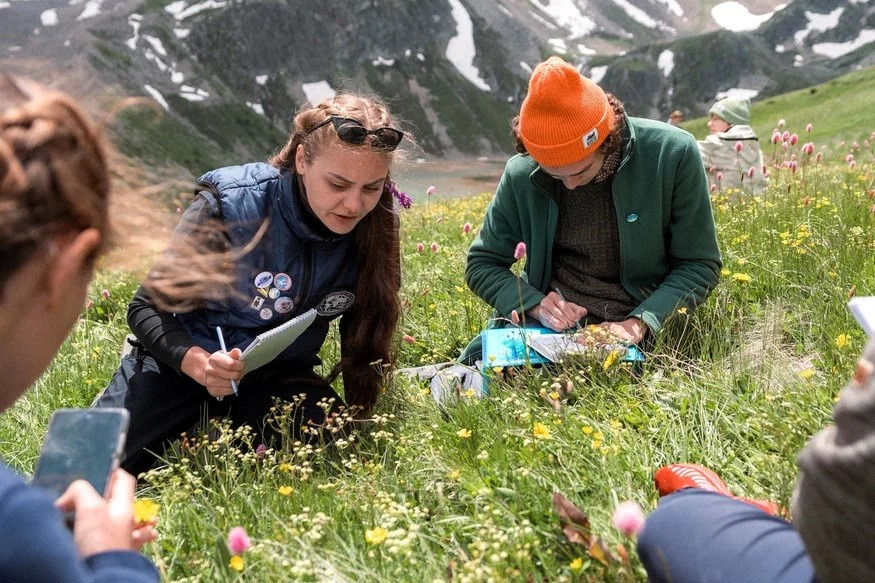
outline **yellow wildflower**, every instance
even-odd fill
[[[616,350],[612,350],[605,359],[602,365],[603,370],[606,371],[612,367],[617,361],[620,355],[620,352]]]
[[[594,429],[590,426],[584,426],[582,429],[583,433],[587,435],[589,435],[593,433]]]
[[[289,473],[293,471],[293,468],[291,464],[287,463],[283,463],[279,465],[279,471]]]
[[[844,348],[849,342],[849,338],[847,334],[842,333],[836,337],[835,342],[836,346],[840,349]]]
[[[677,311],[678,314],[685,315],[688,313],[688,309],[685,305],[684,307],[678,308]]]
[[[229,567],[234,570],[239,572],[243,570],[245,565],[244,560],[241,556],[235,555],[230,558]]]
[[[802,378],[807,380],[813,377],[816,373],[815,369],[809,368],[804,370],[803,370],[799,373]]]
[[[459,469],[453,469],[447,476],[448,478],[452,480],[457,480],[461,477],[461,473]]]
[[[533,429],[533,436],[538,439],[543,440],[547,440],[551,438],[551,431],[548,426],[541,422],[536,422]]]
[[[745,273],[736,273],[732,275],[733,280],[736,281],[740,282],[747,283],[751,281],[751,276]]]
[[[569,567],[571,571],[576,572],[580,571],[583,566],[583,560],[580,556],[570,562]]]
[[[456,434],[458,437],[463,439],[470,438],[472,434],[471,430],[464,428],[456,432]]]
[[[552,391],[549,393],[549,397],[554,400],[558,400],[560,397],[559,393],[556,391]]]
[[[286,485],[278,487],[278,491],[279,493],[284,496],[289,496],[293,491],[293,487]]]
[[[379,545],[383,543],[386,539],[388,535],[388,531],[382,527],[378,526],[372,529],[366,530],[365,534],[365,538],[366,542],[372,545]]]
[[[140,499],[135,499],[133,508],[135,521],[137,523],[151,523],[155,521],[160,507],[155,501],[149,498],[144,498]]]
[[[731,273],[731,272],[729,269],[725,268],[722,269],[721,270],[721,275],[725,277],[729,276]]]

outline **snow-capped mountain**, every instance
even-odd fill
[[[622,99],[631,114],[661,118],[677,107],[691,116],[702,114],[722,93],[741,92],[756,98],[818,83],[853,69],[874,64],[875,10],[869,0],[749,0],[741,2],[696,2],[685,0],[282,0],[0,0],[0,69],[28,75],[88,98],[97,109],[110,102],[106,96],[137,95],[151,100],[167,113],[157,121],[142,113],[121,113],[118,135],[123,149],[142,157],[175,162],[195,172],[228,159],[228,153],[263,157],[281,142],[295,108],[342,90],[365,90],[384,96],[406,121],[424,152],[441,155],[507,153],[510,149],[508,123],[519,107],[533,65],[552,53],[561,55]]]

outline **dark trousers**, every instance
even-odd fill
[[[638,553],[652,583],[808,583],[817,581],[811,562],[805,551],[801,537],[787,521],[770,515],[751,505],[717,493],[689,487],[661,499],[658,507],[648,518],[638,541]]]
[[[143,348],[136,345],[132,352],[123,358],[119,368],[110,382],[92,405],[97,408],[120,407],[129,410],[130,422],[121,467],[135,476],[151,468],[168,445],[179,438],[180,434],[194,430],[203,419],[219,416],[229,418],[233,427],[248,425],[257,432],[256,443],[279,445],[279,433],[264,421],[276,398],[293,403],[300,394],[305,394],[290,420],[292,427],[286,428],[293,437],[299,438],[301,426],[307,421],[319,425],[325,421],[326,409],[318,405],[322,399],[335,399],[333,411],[344,404],[336,392],[312,371],[296,375],[267,366],[246,375],[239,384],[239,395],[226,397],[221,402],[210,395],[203,386],[156,359]]]

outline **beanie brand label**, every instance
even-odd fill
[[[582,137],[582,142],[584,147],[588,148],[598,140],[599,134],[597,128],[594,128]]]

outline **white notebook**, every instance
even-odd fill
[[[875,296],[864,296],[862,297],[855,297],[850,300],[848,304],[850,310],[857,321],[869,337],[875,336]]]
[[[317,316],[315,307],[277,327],[258,335],[244,350],[241,357],[245,363],[244,374],[252,371],[268,363],[274,359],[293,342],[310,326]]]

